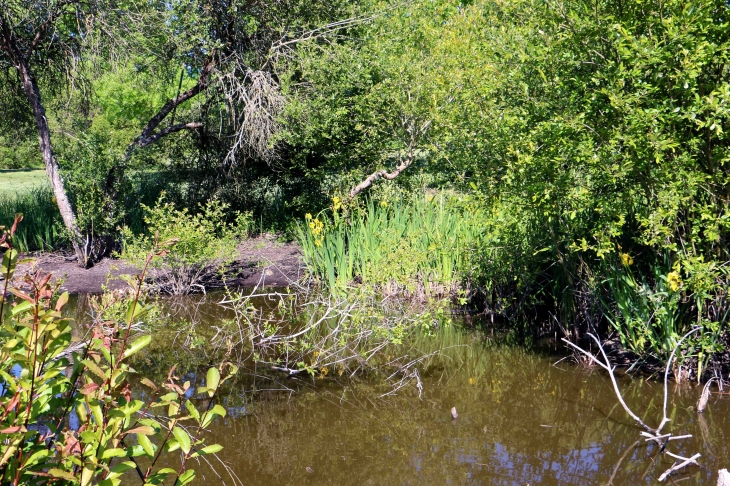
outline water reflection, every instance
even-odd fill
[[[424,389],[421,399],[414,387],[401,389],[397,394],[378,399],[385,391],[378,379],[362,379],[355,383],[305,377],[288,378],[251,367],[243,371],[221,400],[230,415],[213,425],[207,442],[225,445],[221,456],[245,485],[350,485],[412,485],[455,484],[536,485],[650,484],[673,463],[658,454],[656,446],[639,441],[639,430],[616,402],[608,377],[602,373],[575,367],[565,361],[554,366],[557,357],[545,352],[495,344],[479,333],[451,328],[436,337],[422,337],[415,345],[425,351],[441,349],[441,355],[424,363],[421,372]],[[730,430],[730,400],[714,394],[706,413],[700,416],[693,410],[701,390],[690,385],[671,389],[667,431],[694,434],[675,448],[677,453],[688,456],[701,451],[700,465],[668,479],[667,484],[715,484],[717,470],[730,465],[730,448],[726,447]],[[639,376],[623,376],[620,383],[627,403],[651,426],[661,417],[662,385]],[[221,482],[204,464],[199,466],[198,484]],[[196,312],[222,318],[212,303],[198,303]],[[164,341],[156,348],[160,353],[169,348],[170,342]],[[459,418],[452,421],[450,407],[458,408]],[[193,365],[189,363],[191,381],[198,379]]]
[[[640,432],[616,406],[607,377],[568,366],[552,367],[550,358],[518,349],[493,348],[475,354],[480,360],[479,377],[470,376],[468,367],[433,369],[424,378],[425,390],[421,401],[413,391],[376,400],[381,391],[376,384],[364,383],[345,388],[324,382],[309,383],[292,398],[275,394],[261,396],[248,407],[250,414],[231,418],[213,428],[211,439],[226,445],[223,455],[246,484],[489,484],[512,485],[539,484],[651,484],[671,463],[658,456],[655,445],[636,444]],[[701,450],[703,468],[691,468],[670,481],[684,480],[681,484],[709,484],[715,471],[729,463],[728,449],[723,447],[728,429],[726,400],[716,398],[707,417],[698,417],[690,408],[697,400],[696,389],[673,393],[670,403],[673,431],[695,434],[678,449],[685,455]],[[621,384],[626,391],[626,399],[638,410],[646,410],[645,421],[660,416],[661,388],[656,384],[626,377]],[[449,411],[453,405],[459,409],[459,419],[452,422]]]

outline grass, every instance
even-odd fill
[[[48,187],[48,180],[44,169],[16,169],[14,170],[0,170],[0,197],[5,198],[20,193],[30,191],[35,188],[42,187]]]
[[[15,246],[19,251],[24,252],[39,250],[51,250],[57,248],[64,241],[60,215],[49,186],[40,185],[35,187],[31,186],[22,191],[0,192],[0,225],[10,226],[13,222],[15,213],[22,213],[24,218],[15,235]]]

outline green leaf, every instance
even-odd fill
[[[103,452],[101,458],[104,459],[109,459],[115,457],[123,457],[127,455],[127,451],[125,449],[117,448],[111,448],[113,449],[108,449]]]
[[[199,454],[201,455],[214,454],[221,451],[223,448],[223,446],[219,444],[214,444],[207,446],[199,450]]]
[[[200,415],[199,411],[195,408],[194,404],[189,400],[185,401],[185,405],[187,409],[190,414],[196,421],[200,421]]]
[[[179,449],[180,447],[179,443],[176,439],[171,439],[166,442],[165,447],[166,452],[173,452]]]
[[[141,434],[137,434],[138,443],[141,445],[145,452],[150,458],[154,457],[156,449],[154,445],[146,435],[139,433]]]
[[[8,249],[4,254],[2,261],[2,265],[0,271],[4,277],[8,279],[12,279],[17,263],[18,251],[14,249]]]
[[[224,407],[223,408],[220,404],[216,404],[210,411],[211,414],[222,417],[225,417],[227,413]]]
[[[147,478],[147,482],[145,484],[155,485],[164,483],[168,476],[172,474],[176,474],[176,472],[170,468],[165,468],[153,474]]]
[[[146,346],[151,342],[152,337],[149,333],[148,335],[143,336],[138,339],[127,348],[124,352],[123,357],[125,358],[135,353]]]
[[[76,477],[72,474],[70,472],[66,471],[57,468],[53,468],[48,471],[50,475],[54,477],[76,482]]]
[[[217,404],[211,409],[205,413],[201,427],[205,428],[218,416],[223,417],[226,415],[226,411],[221,405]]]
[[[98,483],[99,486],[117,486],[121,485],[121,479],[117,477],[113,477],[115,478],[108,478],[103,480]]]
[[[182,450],[187,454],[188,454],[191,448],[191,441],[190,437],[186,431],[176,425],[173,430],[173,434],[179,443]]]
[[[212,366],[208,371],[206,377],[206,388],[208,388],[208,393],[209,397],[212,397],[219,384],[220,380],[220,374],[218,369]]]
[[[13,307],[11,311],[11,316],[15,316],[31,308],[32,308],[33,304],[31,302],[27,301],[24,300]]]
[[[100,378],[100,379],[105,380],[108,378],[107,373],[98,366],[92,359],[87,359],[82,361],[82,362],[89,370]]]
[[[149,310],[149,309],[139,304],[139,302],[133,299],[129,304],[126,315],[125,323],[132,323],[136,319],[145,315]]]
[[[126,461],[117,464],[111,468],[110,467],[110,472],[117,474],[121,474],[125,472],[130,470],[135,469],[135,464],[131,461]]]
[[[44,448],[32,454],[25,462],[25,468],[30,468],[36,464],[40,462],[51,455],[51,451]]]
[[[195,476],[195,471],[193,470],[187,470],[181,475],[180,476],[175,483],[175,486],[181,485],[180,486],[190,483],[194,478]]]

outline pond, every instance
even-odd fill
[[[531,349],[500,343],[485,333],[461,326],[452,326],[431,337],[420,338],[422,348],[441,349],[441,355],[424,364],[420,372],[421,394],[413,383],[383,397],[389,388],[376,378],[338,381],[334,378],[290,377],[248,367],[223,398],[229,416],[213,424],[206,443],[221,443],[225,449],[218,455],[243,485],[347,484],[368,485],[464,484],[531,485],[653,484],[673,462],[640,437],[640,430],[618,404],[607,373],[558,360],[569,352],[555,343]],[[694,436],[671,444],[671,451],[686,456],[701,452],[700,467],[692,466],[668,478],[666,484],[715,484],[718,470],[730,466],[730,397],[714,392],[704,415],[694,411],[702,388],[692,384],[677,385],[670,382],[668,416],[672,419],[663,431]],[[627,403],[647,424],[655,426],[662,416],[663,384],[640,374],[619,376],[619,383]],[[220,296],[195,297],[169,302],[169,308],[196,316],[198,326],[211,325],[228,314],[216,304]],[[204,464],[194,466],[198,473],[195,484],[234,484],[220,463],[213,462],[214,470]],[[175,339],[161,334],[154,338],[164,346],[171,346]],[[451,418],[452,406],[458,411],[458,419]],[[185,377],[197,381],[193,370]]]

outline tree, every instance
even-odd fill
[[[41,154],[61,216],[70,235],[71,243],[80,263],[87,265],[89,261],[88,245],[78,227],[76,216],[70,203],[53,149],[50,130],[39,82],[39,76],[45,76],[54,81],[73,70],[81,39],[85,36],[86,18],[92,13],[93,3],[74,0],[47,0],[35,2],[24,0],[2,0],[0,4],[0,67],[9,69],[11,73],[5,80],[20,85],[32,112],[38,133]]]
[[[92,58],[107,58],[102,65],[114,62],[130,62],[146,55],[159,65],[182,67],[176,95],[170,98],[146,121],[119,161],[113,164],[107,175],[104,189],[113,201],[117,196],[115,186],[124,177],[125,167],[136,151],[178,132],[191,133],[199,139],[216,137],[223,148],[221,164],[235,165],[242,154],[270,162],[276,155],[271,138],[278,128],[277,118],[284,104],[272,63],[273,59],[287,53],[300,37],[323,35],[346,24],[335,24],[312,33],[311,28],[345,12],[344,2],[323,0],[313,4],[296,0],[265,1],[261,0],[211,0],[160,2],[125,2],[119,5],[99,0],[0,0],[0,65],[13,73],[3,81],[11,85],[21,85],[34,116],[47,173],[74,250],[82,266],[91,266],[104,250],[97,247],[94,237],[80,229],[54,154],[42,88],[61,82],[69,82],[84,74],[83,63]],[[193,110],[189,105],[193,99],[202,99]]]

